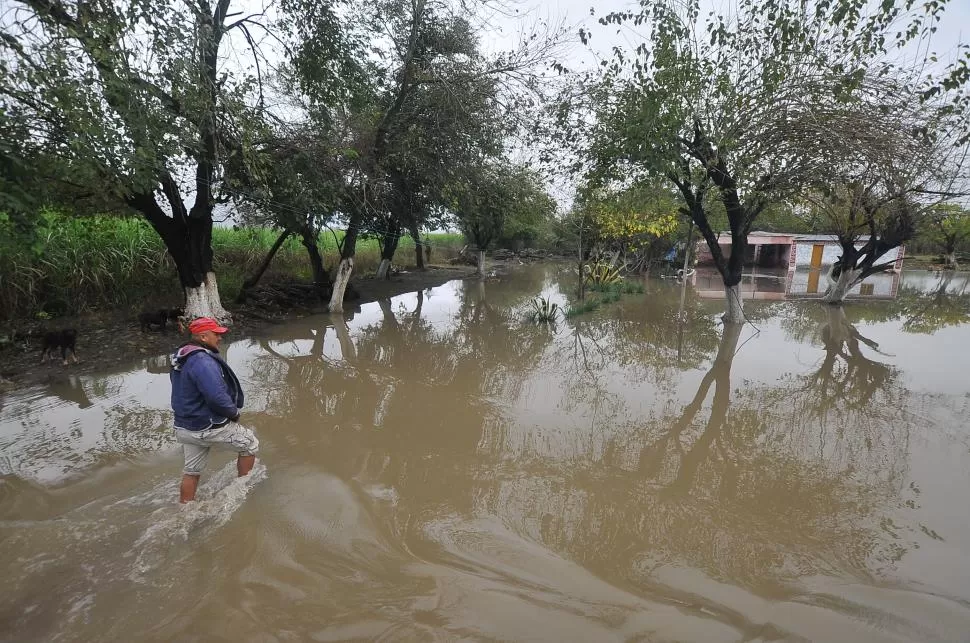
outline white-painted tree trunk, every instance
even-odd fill
[[[741,296],[740,283],[733,286],[725,287],[726,309],[724,316],[722,318],[726,324],[744,324],[743,306]]]
[[[329,312],[343,312],[343,301],[346,289],[352,275],[354,262],[353,257],[341,259],[334,280],[332,294],[329,306]]]
[[[229,322],[231,319],[231,315],[222,305],[216,277],[215,273],[211,271],[206,274],[205,284],[213,314],[217,320]]]
[[[231,322],[231,316],[221,303],[216,276],[214,272],[208,272],[203,283],[196,287],[188,287],[184,289],[186,299],[184,315],[189,320],[201,317],[212,317],[221,323],[226,324]]]
[[[722,336],[715,359],[715,365],[725,365],[730,369],[734,356],[737,351],[738,346],[743,324],[725,322]]]
[[[946,269],[959,270],[959,265],[955,253],[949,253],[944,255],[945,265]]]
[[[839,304],[843,303],[850,289],[857,284],[862,271],[858,269],[843,269],[837,278],[833,280],[830,272],[829,277],[830,284],[827,291],[823,297],[823,301],[832,304]]]
[[[485,257],[485,250],[479,248],[478,252],[477,275],[484,275]]]
[[[382,279],[387,279],[391,265],[391,261],[389,259],[383,258],[380,263],[377,272],[377,278]]]

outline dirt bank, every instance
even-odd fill
[[[0,393],[25,386],[45,383],[68,373],[77,374],[96,372],[140,358],[168,353],[184,339],[173,327],[163,332],[141,332],[135,313],[114,311],[94,313],[78,317],[65,317],[46,321],[43,325],[48,330],[75,328],[78,332],[77,348],[79,363],[63,366],[59,358],[50,362],[40,363],[40,346],[36,339],[26,351],[22,346],[10,345],[0,349]],[[347,311],[359,305],[442,284],[450,280],[465,278],[474,274],[475,269],[467,266],[433,266],[425,271],[411,271],[394,274],[386,281],[363,275],[352,282],[360,296],[358,300],[347,303]],[[257,337],[266,327],[311,314],[325,312],[325,304],[317,302],[310,305],[273,313],[245,306],[228,306],[233,315],[231,330],[234,337]],[[6,328],[0,334],[8,335],[14,328]]]

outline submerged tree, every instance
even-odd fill
[[[964,188],[966,150],[961,150],[962,126],[959,118],[954,119],[952,105],[944,101],[922,102],[908,83],[894,77],[874,77],[866,75],[860,84],[867,96],[853,105],[831,108],[821,117],[834,140],[849,142],[857,140],[865,144],[839,145],[805,195],[831,231],[836,233],[842,252],[830,271],[830,285],[824,297],[828,303],[841,303],[851,288],[870,275],[893,268],[895,260],[882,260],[888,253],[912,238],[922,220],[933,215],[941,202],[959,195]]]
[[[588,211],[591,230],[586,245],[587,249],[595,246],[610,257],[611,264],[622,263],[629,270],[638,272],[646,269],[650,261],[659,249],[655,244],[677,229],[681,213],[675,196],[668,191],[646,184],[637,183],[615,193],[598,190],[590,194],[581,194],[577,206]]]
[[[358,197],[341,212],[347,228],[342,244],[329,310],[341,311],[344,292],[353,270],[358,235],[369,230],[385,236],[386,255],[395,248],[400,226],[416,236],[427,209],[421,203],[437,182],[425,183],[434,166],[415,173],[406,156],[406,145],[417,142],[422,153],[432,149],[434,133],[421,120],[433,122],[438,104],[445,96],[459,102],[466,97],[477,103],[486,79],[530,75],[526,72],[542,59],[546,40],[538,34],[527,36],[516,50],[488,58],[479,52],[471,25],[471,7],[438,0],[389,0],[358,8],[366,23],[380,34],[371,40],[378,53],[369,60],[374,81],[369,100],[355,111],[360,154],[347,180]],[[311,99],[324,88],[318,76],[320,50],[328,49],[323,35],[307,28],[297,24],[303,38],[293,50],[293,62],[299,72],[301,90]],[[396,210],[392,229],[370,224],[381,221],[392,206]],[[316,3],[310,0],[290,0],[302,12],[311,12]],[[437,157],[437,171],[447,177],[449,161]],[[477,113],[474,108],[464,114],[450,110],[463,117]],[[488,114],[497,114],[493,104]]]
[[[926,34],[945,8],[945,1],[914,9],[900,9],[892,2],[869,7],[852,0],[839,0],[810,6],[800,0],[742,0],[730,15],[714,13],[702,24],[698,0],[683,3],[643,1],[638,9],[609,14],[599,21],[607,26],[629,23],[646,28],[646,42],[633,45],[633,50],[618,47],[602,78],[588,80],[577,111],[568,104],[559,108],[560,120],[566,122],[591,177],[603,183],[620,183],[639,176],[668,179],[683,196],[685,211],[705,239],[724,282],[727,307],[726,320],[739,323],[743,318],[739,288],[747,236],[764,208],[800,194],[843,149],[866,144],[852,130],[840,130],[834,137],[827,127],[826,114],[842,105],[880,109],[869,101],[861,80],[868,75],[897,74],[884,54]],[[707,206],[706,193],[710,190],[723,205],[730,234],[730,253],[723,252]],[[917,86],[927,91],[945,85],[920,77]],[[945,81],[959,87],[959,73]],[[908,22],[908,29],[898,31],[900,20]],[[918,103],[920,94],[909,93]]]
[[[958,205],[950,203],[944,203],[930,209],[925,218],[922,234],[932,240],[938,247],[942,255],[945,267],[954,270],[960,269],[956,256],[957,248],[970,241],[970,211]]]
[[[525,167],[510,165],[500,159],[490,159],[480,165],[467,167],[462,175],[447,188],[450,205],[467,240],[476,246],[478,254],[478,275],[484,274],[485,253],[491,245],[502,234],[507,216],[528,211],[545,213],[550,216],[556,205],[546,192],[535,172]]]

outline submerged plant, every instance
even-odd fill
[[[621,281],[610,283],[590,284],[587,289],[592,292],[627,294],[644,294],[644,287],[642,283],[638,283],[625,280],[619,280]]]
[[[532,309],[530,317],[532,321],[538,323],[542,322],[547,323],[556,321],[561,312],[558,304],[551,301],[543,297],[538,297],[532,300]]]
[[[575,305],[571,305],[566,312],[566,317],[570,318],[578,315],[597,310],[600,306],[600,301],[596,299],[588,299]]]

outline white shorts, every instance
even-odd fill
[[[241,456],[253,456],[258,452],[259,442],[252,430],[238,423],[230,421],[226,424],[199,431],[190,431],[185,429],[175,428],[176,440],[183,445],[184,463],[183,473],[189,475],[200,475],[206,466],[210,449],[214,447],[220,449],[235,451]]]

